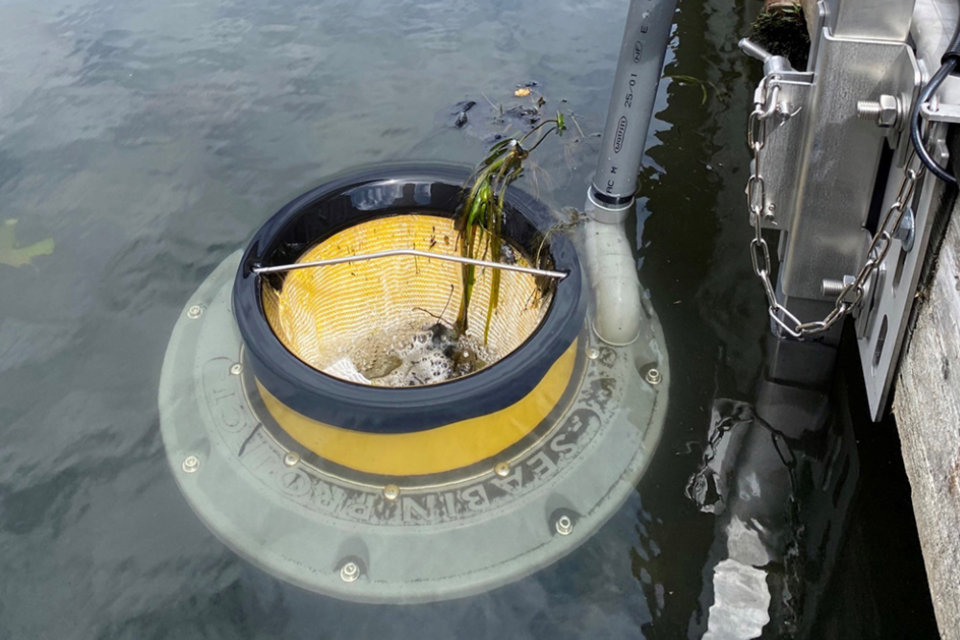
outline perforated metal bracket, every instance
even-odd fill
[[[895,237],[894,244],[883,263],[871,295],[859,312],[857,340],[871,415],[876,422],[882,418],[900,357],[911,309],[915,301],[921,269],[928,248],[932,223],[941,200],[944,184],[927,173],[915,196],[913,206],[915,228],[911,250],[906,250],[904,240]],[[932,157],[943,166],[949,156],[942,135],[946,125],[938,125],[935,129]],[[889,203],[897,194],[888,192],[897,186],[893,184],[889,187],[885,202]]]

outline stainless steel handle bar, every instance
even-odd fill
[[[256,267],[252,271],[259,275],[290,271],[308,268],[329,266],[396,256],[412,256],[443,260],[458,263],[529,274],[537,276],[543,276],[559,280],[566,278],[568,274],[563,272],[545,270],[508,264],[472,259],[460,256],[409,249],[397,249],[385,251],[316,261],[264,267]]]

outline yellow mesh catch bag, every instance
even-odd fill
[[[289,351],[314,368],[322,370],[370,340],[383,340],[400,331],[426,328],[441,319],[449,326],[455,321],[462,294],[461,265],[450,261],[410,256],[392,257],[290,271],[278,292],[265,278],[262,293],[265,314],[275,334]],[[431,215],[405,214],[366,221],[337,233],[304,253],[297,262],[307,262],[405,248],[460,256],[458,233],[451,218]],[[532,275],[502,270],[498,305],[491,320],[487,345],[489,364],[518,348],[536,330],[549,304]],[[492,269],[478,267],[470,306],[468,335],[482,344],[489,300]],[[529,266],[529,262],[516,252],[517,265]]]

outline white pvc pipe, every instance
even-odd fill
[[[584,255],[594,302],[593,330],[602,341],[613,346],[624,346],[634,343],[640,335],[642,318],[641,291],[632,245],[627,238],[625,220],[633,210],[632,205],[621,209],[609,209],[599,204],[588,195],[586,210],[588,218],[584,226]]]
[[[584,252],[594,300],[593,330],[602,341],[615,346],[624,346],[637,341],[642,329],[641,291],[631,244],[627,239],[624,222],[633,210],[637,177],[678,0],[631,0],[622,41],[609,109],[596,170],[587,198]]]

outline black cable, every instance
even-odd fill
[[[952,38],[941,59],[941,66],[920,93],[912,109],[910,125],[911,138],[918,156],[923,163],[935,176],[949,184],[957,185],[957,179],[933,160],[923,142],[921,133],[922,123],[921,109],[922,105],[930,100],[943,82],[955,71],[960,58],[960,21],[958,21]]]

